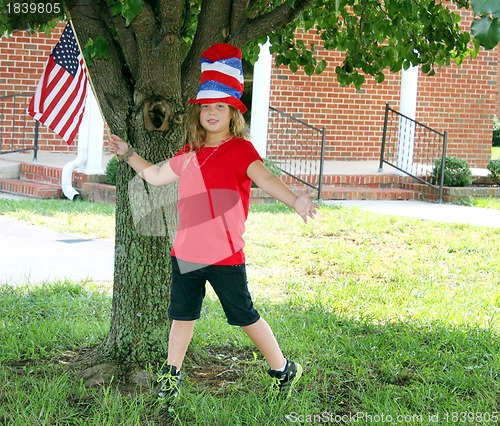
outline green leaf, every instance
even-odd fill
[[[314,66],[310,63],[308,63],[304,68],[305,73],[309,76],[313,75],[314,71]]]
[[[318,76],[320,74],[326,69],[327,63],[325,60],[321,60],[316,67],[316,69],[315,71]]]
[[[115,16],[121,14],[123,10],[123,3],[120,1],[113,2],[112,0],[108,0],[108,5],[111,11],[111,15]]]
[[[497,17],[492,19],[490,16],[484,16],[479,19],[474,20],[471,26],[471,31],[474,37],[479,40],[480,44],[485,48],[489,50],[493,49],[500,41],[500,21]]]
[[[475,16],[480,16],[493,15],[493,17],[500,18],[500,2],[497,0],[472,0],[471,3]]]
[[[357,73],[353,76],[353,83],[356,88],[357,89],[359,90],[365,81],[365,77],[361,74]]]
[[[421,68],[422,73],[427,74],[431,70],[431,66],[428,64],[423,64]]]
[[[108,44],[106,40],[103,36],[98,36],[94,42],[94,50],[95,54],[98,58],[107,59],[108,57]]]
[[[128,0],[124,2],[124,7],[122,13],[122,14],[126,21],[126,26],[129,26],[133,21],[140,13],[142,9],[144,2],[143,0]]]

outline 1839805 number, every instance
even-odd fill
[[[14,14],[18,15],[23,14],[50,14],[54,13],[56,14],[61,12],[61,4],[59,3],[45,2],[47,3],[38,2],[12,2],[6,4],[6,8],[5,10],[7,14]]]

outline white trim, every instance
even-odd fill
[[[226,98],[231,97],[231,96],[224,92],[211,90],[208,90],[204,91],[199,91],[197,95],[196,99],[207,99]]]
[[[216,71],[230,76],[236,79],[241,83],[243,83],[244,79],[242,74],[240,70],[236,68],[230,66],[219,62],[213,63],[201,63],[201,69],[202,73],[205,71]]]

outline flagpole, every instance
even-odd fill
[[[74,27],[72,21],[69,11],[64,12],[69,16],[68,22],[71,27],[76,41],[86,67],[87,71],[88,81],[97,103],[100,113],[104,120],[104,115],[101,107],[97,97],[95,87],[92,80],[89,69],[86,64],[85,61],[85,56],[83,55],[83,51],[81,45]]]

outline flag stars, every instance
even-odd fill
[[[71,26],[68,25],[65,29],[60,39],[52,53],[55,62],[60,66],[66,69],[73,77],[76,75],[79,65],[79,59],[78,57],[80,53],[76,42],[74,36]]]

